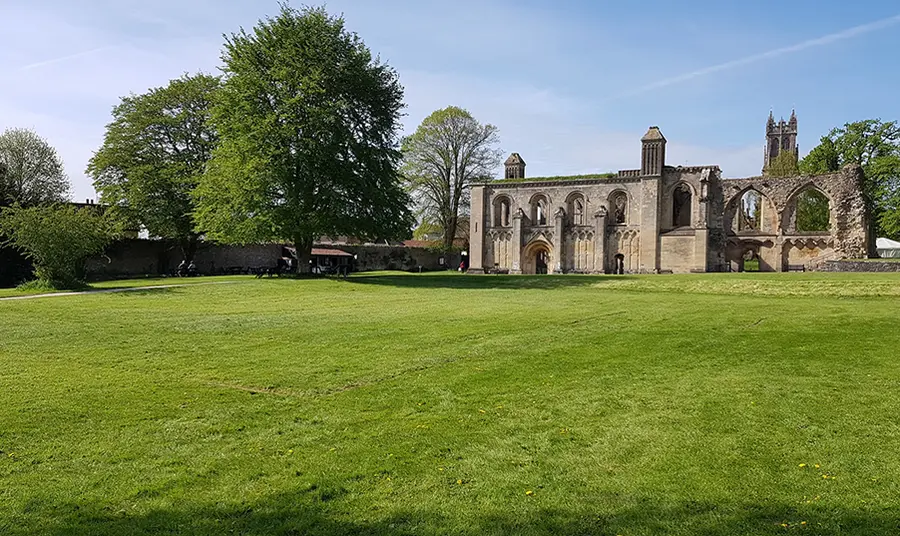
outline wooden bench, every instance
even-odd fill
[[[800,265],[788,265],[787,267],[787,271],[790,272],[805,272],[806,270],[806,266],[802,264],[798,264]]]

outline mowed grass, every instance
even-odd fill
[[[747,534],[886,535],[900,533],[900,307],[900,274],[723,274],[642,277],[401,275],[356,275],[345,281],[232,278],[223,284],[0,302],[0,535],[243,534],[498,535],[502,534],[739,535]]]

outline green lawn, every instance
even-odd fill
[[[900,533],[900,301],[900,274],[712,274],[640,277],[403,275],[386,273],[353,276],[348,281],[230,278],[227,284],[0,302],[0,531],[1,535],[278,534],[466,535],[470,534],[739,535],[749,534],[892,535]]]

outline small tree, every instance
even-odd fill
[[[99,207],[79,208],[72,205],[53,205],[24,208],[19,206],[9,207],[0,210],[0,234],[7,237],[5,242],[23,252],[34,264],[36,277],[42,282],[56,288],[77,288],[83,285],[84,263],[90,256],[100,253],[118,234],[117,228],[111,224],[109,219],[99,212]]]
[[[103,144],[88,163],[87,172],[92,177],[103,201],[110,204],[114,214],[131,224],[144,226],[151,235],[178,241],[186,260],[193,260],[199,234],[194,230],[193,213],[195,208],[192,193],[217,143],[217,137],[208,122],[212,96],[219,86],[219,77],[200,74],[172,80],[166,87],[156,88],[142,95],[125,97],[113,110],[113,122],[108,125]]]
[[[783,151],[776,156],[770,163],[765,172],[766,176],[778,178],[783,177],[792,177],[800,174],[797,156],[793,151]]]
[[[0,134],[0,171],[0,206],[9,206],[15,204],[30,206],[65,201],[68,197],[70,186],[62,162],[54,148],[45,140],[33,131],[26,129],[9,129]]]
[[[468,209],[469,185],[474,180],[490,178],[495,168],[500,164],[501,152],[495,147],[499,142],[496,127],[489,124],[481,125],[467,110],[451,106],[434,112],[423,121],[414,134],[404,139],[402,147],[404,162],[403,171],[407,184],[423,218],[437,224],[442,231],[444,251],[449,251],[456,237],[460,219]]]
[[[195,194],[198,202],[195,220],[211,239],[235,243],[284,240],[294,243],[298,258],[298,272],[308,272],[312,243],[320,236],[346,235],[371,239],[407,236],[414,223],[408,208],[409,196],[403,191],[397,168],[400,156],[398,148],[402,91],[396,71],[372,56],[360,38],[345,29],[343,19],[330,17],[323,8],[305,8],[299,11],[282,4],[279,16],[262,21],[250,32],[242,31],[227,38],[223,55],[224,84],[217,94],[212,119],[221,141]]]

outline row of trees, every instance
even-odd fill
[[[148,92],[123,98],[115,107],[102,144],[86,167],[105,208],[100,212],[31,208],[64,199],[69,191],[60,161],[46,143],[29,146],[30,158],[10,157],[9,162],[29,162],[32,166],[8,166],[0,185],[0,199],[16,207],[5,210],[0,231],[39,264],[38,276],[59,282],[76,278],[77,268],[61,275],[42,246],[77,241],[75,237],[34,236],[38,228],[64,227],[83,238],[88,228],[111,231],[122,228],[144,228],[153,236],[178,241],[186,260],[193,257],[200,237],[228,243],[287,241],[296,246],[298,271],[306,271],[313,241],[321,236],[347,235],[371,240],[406,237],[417,219],[440,229],[444,248],[450,249],[466,205],[469,181],[489,177],[500,160],[495,126],[479,124],[467,111],[453,107],[435,112],[407,139],[399,140],[403,92],[396,72],[372,54],[359,37],[345,29],[343,19],[329,16],[323,8],[294,9],[282,4],[279,15],[263,20],[249,32],[243,30],[226,38],[222,56],[222,77],[205,74],[187,75]],[[21,180],[22,173],[39,170],[45,180]],[[81,240],[95,248],[105,240]],[[93,226],[87,225],[88,218],[102,216]],[[17,139],[16,148],[28,145]]]
[[[223,77],[201,74],[184,77],[144,94],[125,98],[114,110],[103,144],[91,160],[87,170],[105,203],[131,224],[145,227],[152,235],[179,240],[186,258],[191,259],[200,236],[232,244],[276,240],[295,244],[299,270],[306,270],[313,241],[321,236],[348,235],[361,238],[380,239],[408,236],[416,217],[410,207],[414,198],[421,217],[438,225],[446,238],[444,246],[451,247],[470,179],[488,177],[498,162],[496,127],[480,125],[467,111],[452,107],[434,113],[399,147],[403,92],[395,71],[372,55],[358,36],[345,30],[343,19],[331,17],[321,8],[293,9],[283,5],[279,15],[261,22],[250,32],[242,31],[227,38],[223,53]]]

